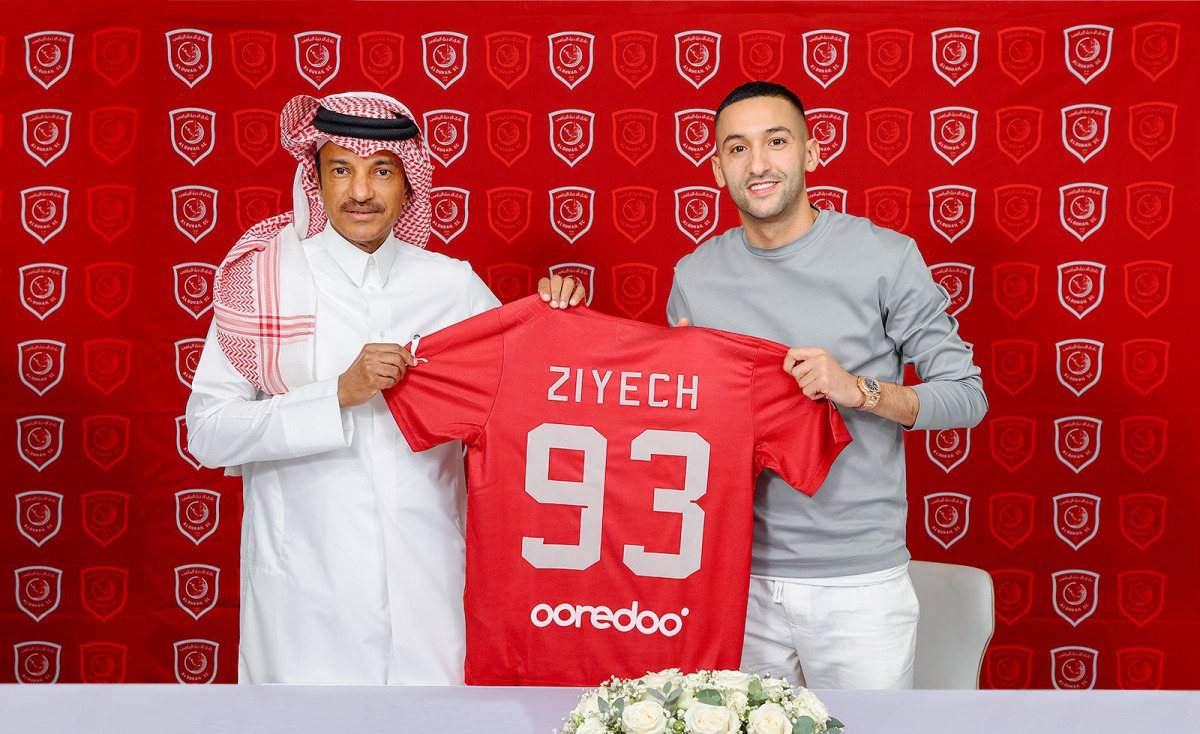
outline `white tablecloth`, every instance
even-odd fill
[[[579,689],[523,688],[420,688],[279,686],[75,685],[34,686],[0,685],[0,733],[13,734],[61,732],[75,734],[320,734],[520,733],[550,733],[578,701]],[[1136,732],[1140,734],[1191,734],[1200,730],[1200,692],[1062,691],[816,691],[852,734],[1013,734],[1020,731],[1053,734],[1097,734],[1101,732]]]

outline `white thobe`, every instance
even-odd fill
[[[240,683],[462,684],[465,646],[463,605],[465,489],[460,443],[454,442],[420,453],[411,452],[381,395],[351,408],[339,408],[336,382],[368,342],[404,343],[500,305],[467,263],[389,239],[370,256],[328,228],[302,243],[315,282],[314,382],[273,397],[257,391],[227,360],[210,328],[187,408],[189,450],[207,467],[241,467],[245,494],[241,536]]]

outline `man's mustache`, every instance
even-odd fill
[[[362,210],[366,209],[376,212],[382,212],[384,207],[380,204],[371,200],[364,202],[356,202],[352,200],[344,203],[338,208],[345,213],[354,210]]]

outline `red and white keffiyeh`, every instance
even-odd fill
[[[214,308],[218,343],[234,368],[257,388],[274,396],[312,381],[316,299],[312,275],[300,242],[324,229],[327,219],[316,182],[314,155],[319,145],[329,140],[363,158],[382,149],[394,153],[401,161],[408,189],[406,202],[392,230],[400,241],[425,248],[430,234],[432,165],[423,134],[400,142],[326,135],[312,125],[318,107],[348,115],[388,120],[398,113],[414,121],[412,113],[397,100],[382,94],[362,92],[335,95],[319,99],[304,94],[291,99],[281,114],[281,143],[299,161],[293,185],[293,211],[257,223],[239,239],[217,270],[214,286]]]

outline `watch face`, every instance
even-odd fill
[[[874,378],[864,377],[863,383],[866,389],[871,392],[879,392],[881,388],[878,382]]]

